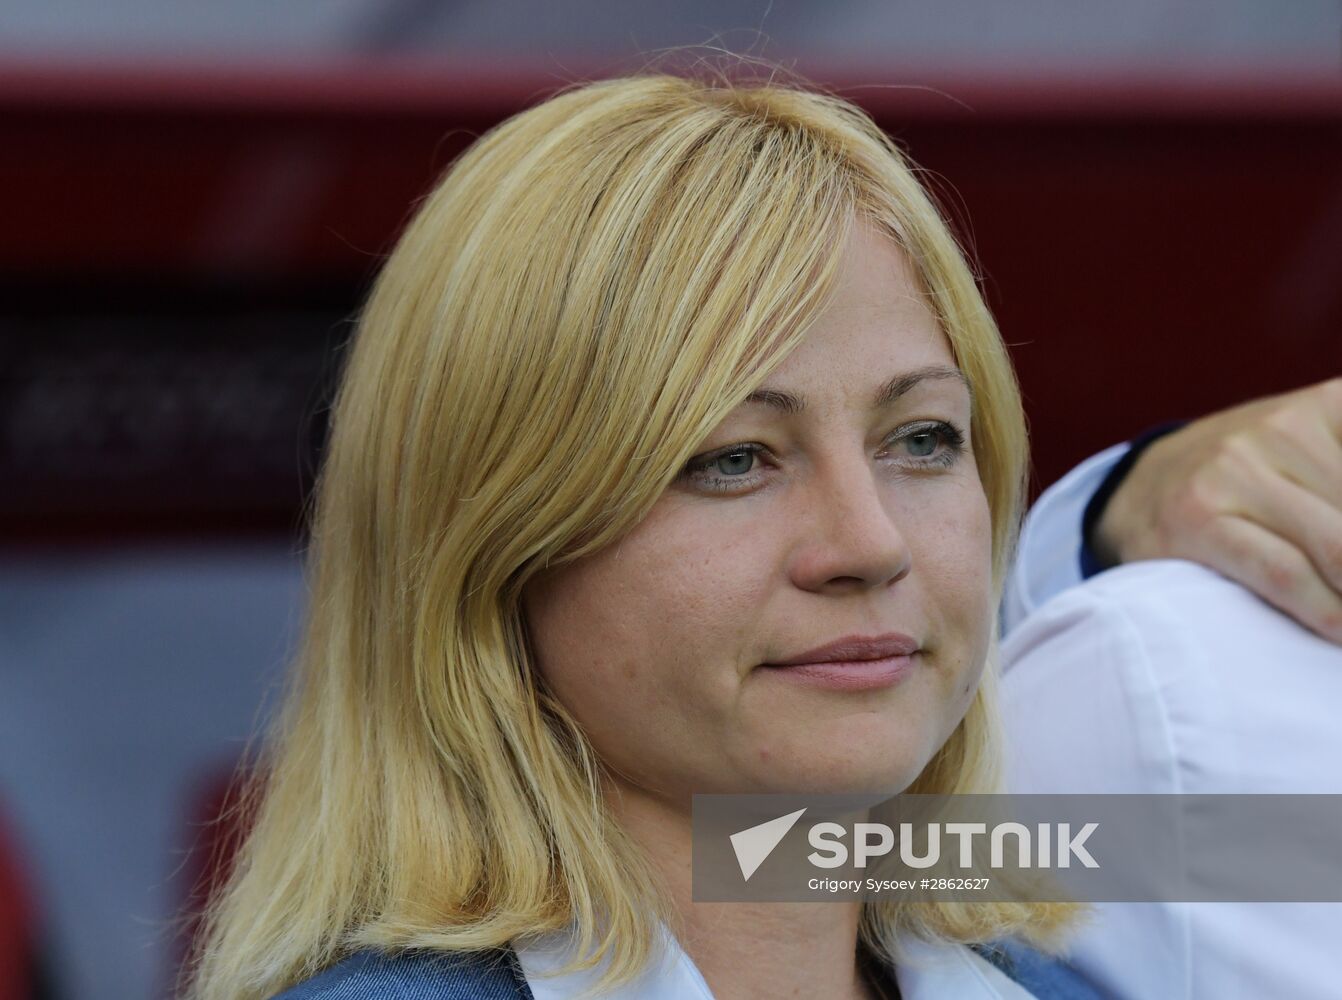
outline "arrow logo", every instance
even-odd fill
[[[730,839],[744,879],[748,881],[806,810],[804,808],[731,835]]]

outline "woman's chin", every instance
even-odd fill
[[[846,795],[874,796],[879,800],[897,795],[909,787],[921,771],[925,761],[893,766],[890,757],[878,760],[853,760],[838,766],[828,763],[820,766],[814,761],[799,761],[789,767],[781,763],[770,772],[754,776],[755,791],[768,794]]]

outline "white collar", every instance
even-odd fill
[[[946,1000],[950,998],[969,1000],[1033,1000],[1034,995],[971,949],[961,945],[928,942],[918,939],[911,939],[901,943],[901,952],[905,957],[896,968],[896,977],[902,1000]]]
[[[902,944],[901,951],[908,958],[897,967],[895,977],[903,1000],[1030,1000],[1031,994],[969,948],[957,945],[911,940]],[[663,927],[661,946],[645,972],[637,980],[613,992],[601,994],[602,1000],[714,1000],[713,995],[695,964],[670,933]],[[574,942],[571,933],[554,933],[515,949],[534,1000],[570,1000],[590,990],[604,967],[557,977],[548,975],[563,965],[572,953]]]
[[[713,995],[694,963],[664,926],[660,926],[661,940],[648,967],[638,979],[614,991],[600,994],[601,1000],[714,1000]],[[534,1000],[562,1000],[587,995],[605,967],[605,962],[589,971],[556,976],[548,975],[563,965],[573,955],[576,943],[571,933],[557,932],[532,941],[515,949]]]

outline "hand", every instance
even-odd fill
[[[1303,389],[1254,401],[1204,417],[1156,441],[1143,452],[1105,508],[1092,539],[1098,557],[1111,563],[1160,558],[1179,558],[1197,561],[1236,581],[1325,638],[1342,645],[1342,377]]]

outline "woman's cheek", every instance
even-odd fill
[[[752,626],[757,628],[767,606],[771,588],[777,589],[783,577],[773,553],[779,548],[778,521],[756,507],[752,508],[759,516],[747,518],[745,509],[715,509],[716,504],[697,512],[698,517],[681,517],[666,525],[658,560],[644,563],[643,578],[657,596],[649,612],[664,636],[663,647],[697,651],[696,658],[710,657],[734,661],[751,640]]]
[[[953,655],[955,672],[966,678],[971,687],[976,685],[986,652],[995,613],[993,606],[991,520],[986,500],[976,478],[945,492],[940,503],[927,509],[928,515],[918,533],[913,566],[920,571],[930,602],[929,613],[939,620],[947,655]]]

